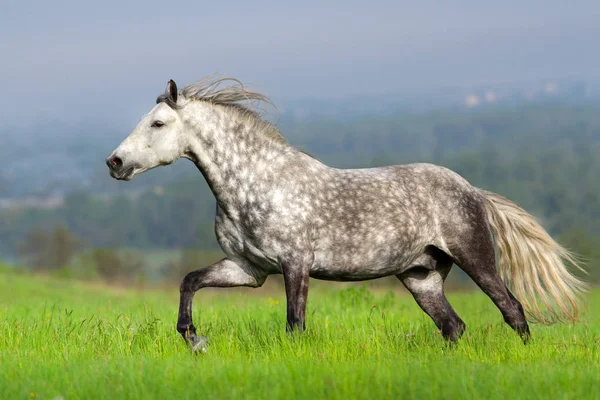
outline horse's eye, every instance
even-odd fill
[[[155,128],[159,128],[163,126],[165,124],[161,121],[154,121],[151,125],[151,127]]]

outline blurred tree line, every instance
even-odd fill
[[[195,249],[182,249],[162,258],[158,263],[154,262],[151,268],[148,262],[156,253],[146,256],[143,251],[112,247],[89,247],[64,225],[59,225],[53,229],[48,230],[38,227],[32,230],[19,245],[19,250],[22,265],[31,271],[52,274],[62,277],[84,280],[95,280],[100,279],[110,284],[139,284],[154,283],[165,280],[179,283],[187,273],[211,264],[220,259],[222,255],[216,251],[203,251]],[[153,268],[155,272],[151,278]]]
[[[475,111],[443,111],[426,114],[365,118],[350,122],[323,119],[282,127],[282,131],[294,144],[330,165],[341,167],[364,167],[425,161],[447,166],[467,178],[473,185],[497,192],[512,199],[536,216],[553,235],[594,264],[598,258],[595,244],[600,236],[600,182],[597,177],[600,165],[600,113],[596,107],[546,104],[513,108],[485,108]],[[191,248],[203,254],[213,254],[217,248],[213,225],[215,202],[201,175],[195,172],[195,177],[116,196],[77,192],[66,195],[64,206],[57,209],[13,209],[0,211],[0,254],[20,254],[33,268],[48,268],[52,265],[64,264],[85,246],[97,264],[111,264],[115,270],[136,270],[127,280],[142,273],[133,255],[125,255],[112,248],[145,249],[168,249]],[[190,253],[163,267],[180,275],[192,264]],[[595,279],[600,279],[597,267],[593,271]],[[101,267],[95,270],[101,275],[105,273]]]

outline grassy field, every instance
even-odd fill
[[[94,285],[0,272],[0,399],[149,398],[287,398],[484,398],[488,399],[521,398],[600,398],[600,290],[588,295],[588,311],[582,323],[548,327],[532,325],[533,341],[526,346],[502,321],[500,313],[482,293],[461,293],[449,295],[450,300],[467,325],[467,332],[457,347],[448,348],[431,321],[423,314],[410,297],[399,291],[374,293],[361,286],[319,285],[309,296],[307,333],[292,340],[284,333],[285,299],[282,291],[259,289],[253,291],[205,290],[197,294],[195,304],[195,323],[211,342],[208,354],[192,355],[176,332],[177,288],[167,291],[129,291]]]

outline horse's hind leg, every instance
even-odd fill
[[[510,292],[500,277],[496,269],[495,251],[493,241],[486,224],[480,224],[468,233],[455,237],[454,243],[450,245],[455,262],[491,299],[500,310],[506,323],[519,333],[525,342],[529,339],[530,333],[522,306],[516,298]]]
[[[466,327],[464,323],[452,308],[444,294],[443,287],[444,282],[452,266],[452,261],[444,253],[443,256],[437,257],[427,256],[428,260],[423,264],[427,265],[414,267],[397,276],[411,293],[418,304],[422,308],[424,312],[430,316],[436,325],[441,331],[444,338],[452,342],[460,338]]]

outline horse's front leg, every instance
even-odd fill
[[[284,279],[287,303],[287,331],[290,332],[297,330],[301,332],[305,330],[305,315],[308,291],[309,283],[309,273],[312,262],[312,257],[292,257],[282,263],[282,271]]]
[[[193,324],[192,319],[192,304],[194,295],[197,290],[206,287],[237,287],[241,286],[256,287],[260,287],[267,278],[263,274],[235,261],[225,258],[210,266],[188,273],[183,280],[180,286],[180,300],[177,329],[194,351],[206,351],[207,338],[196,336],[196,329]]]

